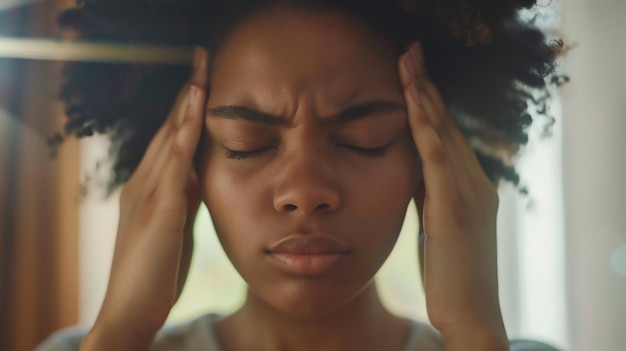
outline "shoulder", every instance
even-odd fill
[[[35,348],[35,351],[70,351],[79,350],[81,342],[88,331],[88,328],[82,327],[70,327],[72,328],[67,328],[56,331]]]
[[[178,324],[167,325],[156,335],[150,351],[187,351],[194,350],[219,351],[216,338],[213,332],[213,325],[214,321],[223,317],[215,314],[205,314],[189,322]],[[54,333],[36,348],[35,351],[78,351],[81,343],[88,331],[88,328],[82,327],[73,327],[60,330]]]
[[[224,317],[217,314],[205,314],[187,323],[170,325],[163,328],[157,335],[150,350],[153,351],[190,351],[195,350],[220,351],[214,329],[214,322]]]
[[[413,326],[406,346],[405,351],[445,351],[445,346],[440,333],[430,324],[411,320]],[[510,347],[511,351],[559,351],[559,350],[547,344],[536,341],[519,339],[510,341]]]

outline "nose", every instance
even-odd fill
[[[339,208],[341,201],[336,177],[328,161],[321,157],[311,157],[301,152],[296,156],[287,160],[277,175],[277,180],[274,197],[274,209],[281,213],[299,213],[304,216],[308,216],[331,212]]]

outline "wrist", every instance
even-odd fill
[[[134,332],[130,329],[118,328],[107,328],[100,326],[95,326],[87,333],[80,346],[80,351],[98,351],[102,350],[135,351],[148,350],[156,333],[138,333]]]
[[[510,350],[507,336],[504,328],[492,328],[475,324],[473,325],[467,325],[454,331],[450,330],[442,332],[442,336],[446,351],[463,351],[470,350],[493,351],[506,351]]]

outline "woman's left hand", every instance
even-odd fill
[[[424,251],[424,285],[428,315],[432,324],[441,332],[447,350],[508,350],[508,343],[499,305],[498,290],[496,236],[496,220],[499,200],[497,190],[483,171],[473,150],[450,116],[436,87],[428,78],[424,65],[421,45],[415,42],[398,61],[401,81],[403,86],[411,131],[421,160],[424,181],[416,196],[424,196],[415,202],[423,201],[422,221],[425,234]]]

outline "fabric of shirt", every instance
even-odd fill
[[[214,323],[225,316],[214,314],[206,314],[189,322],[175,325],[167,325],[156,335],[150,351],[222,351],[215,333]],[[410,320],[411,326],[410,332],[402,351],[443,351],[444,347],[440,335],[433,327],[428,324]],[[81,341],[89,329],[82,327],[72,327],[55,332],[34,350],[37,351],[79,351]]]

